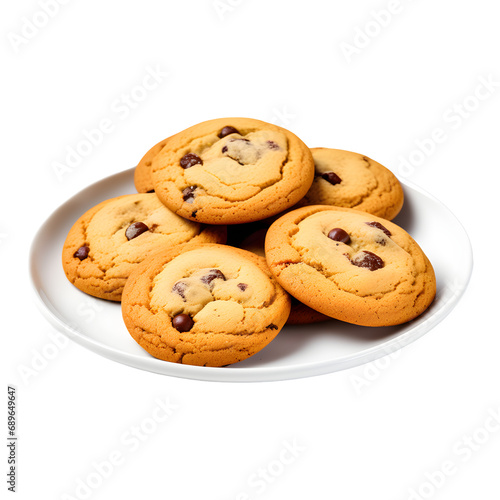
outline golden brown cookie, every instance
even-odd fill
[[[265,248],[267,261],[278,282],[291,294],[305,304],[331,317],[351,323],[367,326],[388,326],[407,322],[421,314],[431,303],[435,295],[436,287],[435,275],[431,263],[418,245],[407,232],[393,223],[358,210],[323,206],[312,206],[298,209],[287,214],[275,222],[267,232]]]
[[[307,324],[321,322],[331,318],[305,305],[294,297],[292,297],[290,314],[287,321],[287,324]],[[240,243],[238,247],[256,254],[265,258],[265,239],[268,228],[261,228],[251,234]]]
[[[246,251],[223,245],[192,245],[188,247],[158,253],[142,263],[131,275],[123,293],[122,310],[126,326],[133,338],[147,351],[155,357],[166,361],[203,366],[223,366],[248,358],[266,346],[279,332],[285,323],[290,310],[290,300],[288,295],[275,280],[269,270],[264,259]]]
[[[402,187],[393,173],[379,163],[361,154],[341,150],[325,148],[311,148],[315,166],[315,180],[303,200],[298,203],[297,207],[308,205],[328,205],[361,210],[386,219],[391,220],[397,215],[403,206],[404,196]]]
[[[154,192],[154,188],[151,171],[152,165],[152,161],[167,143],[168,139],[164,139],[151,148],[143,157],[138,164],[134,172],[134,183],[136,188],[139,193],[149,193]]]
[[[314,165],[311,153],[304,143],[292,133],[278,126],[248,118],[223,118],[200,123],[170,138],[167,146],[153,159],[152,172],[155,191],[163,203],[176,213],[190,220],[213,224],[238,224],[260,220],[278,213],[292,206],[304,196],[312,183],[314,175]]]
[[[85,213],[74,225],[67,236],[62,255],[63,267],[67,277],[75,286],[86,293],[97,297],[115,301],[120,301],[123,288],[128,277],[136,266],[151,254],[165,248],[169,249],[189,243],[224,243],[226,236],[225,227],[205,226],[185,220],[169,210],[160,202],[155,194],[137,194],[122,196],[105,201]]]

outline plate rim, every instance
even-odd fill
[[[463,286],[446,301],[429,317],[418,323],[402,334],[377,345],[331,360],[274,367],[247,367],[243,368],[205,367],[165,362],[153,357],[149,358],[119,350],[88,337],[66,323],[55,315],[41,295],[36,276],[35,253],[38,241],[42,238],[45,228],[56,215],[64,211],[65,207],[72,203],[75,197],[82,195],[104,181],[110,181],[114,178],[130,175],[136,169],[133,167],[98,180],[74,194],[47,217],[34,236],[29,250],[29,275],[35,304],[42,315],[53,327],[73,341],[93,352],[125,365],[162,375],[199,381],[220,382],[267,382],[289,380],[323,375],[356,367],[374,361],[401,349],[422,337],[448,316],[462,297],[469,284],[473,269],[473,252],[471,242],[465,227],[447,206],[432,194],[410,181],[399,179],[402,185],[414,190],[438,204],[455,220],[462,232],[468,245],[464,248],[467,264],[467,272]]]

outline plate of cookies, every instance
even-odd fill
[[[240,382],[282,380],[318,375],[358,366],[396,351],[428,332],[454,308],[467,286],[472,270],[472,253],[468,236],[458,220],[443,204],[417,186],[399,181],[388,168],[362,154],[327,147],[309,149],[295,134],[278,126],[250,118],[223,118],[200,123],[159,142],[146,153],[136,167],[101,180],[72,197],[49,217],[34,238],[30,260],[31,275],[38,307],[53,326],[78,343],[109,359],[156,373],[199,380]],[[442,242],[454,242],[452,255]]]

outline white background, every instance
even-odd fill
[[[0,224],[3,391],[8,383],[17,385],[19,400],[19,456],[18,499],[84,498],[85,490],[76,486],[96,474],[93,465],[121,452],[122,459],[101,485],[87,493],[88,498],[263,499],[380,499],[437,498],[442,499],[499,498],[500,430],[481,431],[490,413],[500,410],[498,300],[499,256],[498,227],[500,86],[498,8],[493,0],[455,1],[406,0],[396,1],[319,1],[221,0],[217,9],[212,1],[66,1],[41,28],[26,27],[29,20],[45,23],[38,1],[3,2],[1,21],[2,41],[1,118],[2,191]],[[327,146],[357,151],[374,158],[442,200],[464,224],[474,247],[475,268],[471,283],[457,309],[426,336],[403,350],[397,358],[335,374],[281,383],[230,384],[189,381],[147,373],[109,361],[73,343],[65,345],[46,363],[34,360],[53,342],[53,331],[33,305],[28,277],[28,250],[36,230],[57,206],[94,181],[135,165],[148,148],[165,137],[199,121],[224,116],[249,116],[277,123],[291,129],[310,146]],[[113,122],[113,129],[76,167],[58,178],[53,167],[105,117]],[[156,398],[167,398],[178,407],[136,448],[122,437],[155,416]],[[141,83],[149,66],[169,74],[132,109],[117,108],[117,101]],[[438,127],[446,136],[425,158],[413,153],[413,169],[400,165]],[[479,103],[472,98],[482,78],[496,83]],[[454,463],[453,473],[445,477],[436,473],[446,461]],[[462,120],[454,117],[465,100],[471,111]],[[442,251],[454,256],[453,241],[441,241]],[[37,366],[35,375],[21,376],[21,367]],[[463,444],[466,435],[475,435],[483,444]],[[284,453],[285,442],[297,448],[296,456]],[[356,52],[347,57],[345,44],[354,45]],[[430,474],[440,487],[425,484]],[[394,14],[375,15],[391,7]],[[6,447],[0,459],[6,464]]]

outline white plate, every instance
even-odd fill
[[[467,286],[472,270],[472,251],[466,232],[452,213],[440,202],[414,185],[404,184],[405,202],[402,213],[393,221],[408,231],[422,247],[433,264],[437,279],[437,296],[430,308],[421,316],[412,322],[394,327],[377,328],[361,327],[333,320],[313,325],[286,326],[270,345],[252,357],[229,367],[220,368],[191,366],[166,362],[153,358],[132,339],[122,321],[120,304],[93,298],[79,291],[66,279],[61,263],[61,252],[67,233],[75,221],[87,210],[103,200],[135,191],[133,184],[133,168],[102,180],[78,193],[53,213],[40,229],[33,242],[30,260],[32,282],[36,292],[36,300],[42,312],[52,325],[71,339],[105,357],[138,368],[162,374],[200,380],[241,382],[283,380],[318,375],[354,367],[374,360],[397,350],[424,335],[453,309]],[[454,252],[446,251],[452,241]]]

